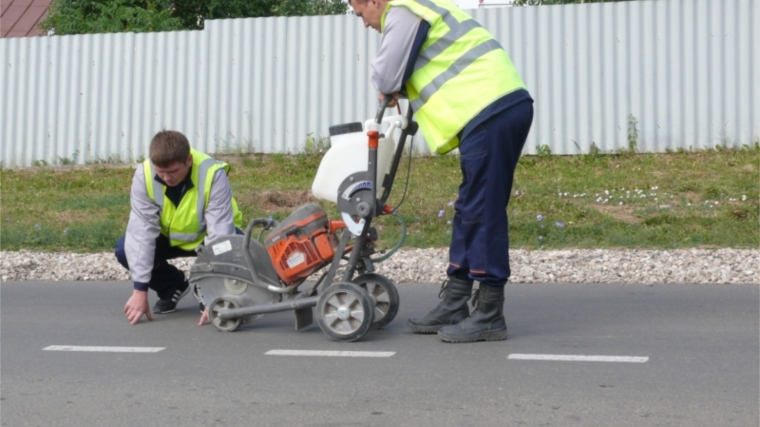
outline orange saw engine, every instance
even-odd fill
[[[288,285],[302,282],[316,271],[332,261],[338,244],[338,240],[335,233],[336,229],[345,228],[343,221],[328,221],[326,212],[317,203],[308,203],[297,209],[269,233],[265,239],[265,245],[277,273],[281,280]]]

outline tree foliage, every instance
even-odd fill
[[[39,26],[47,31],[53,30],[56,35],[99,33],[164,31],[202,29],[206,19],[242,18],[276,16],[300,16],[342,14],[347,11],[347,4],[340,0],[100,0],[54,0],[51,6],[47,17]]]
[[[132,0],[113,0],[109,1],[87,0],[55,0],[51,5],[48,15],[45,20],[41,22],[40,27],[47,31],[54,30],[56,35],[96,33],[163,31],[177,30],[182,28],[180,20],[172,16],[168,1],[163,4],[159,1],[151,2]]]

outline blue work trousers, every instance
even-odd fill
[[[184,257],[195,257],[197,254],[193,251],[187,251],[176,247],[172,247],[168,238],[160,234],[156,241],[156,246],[154,260],[154,266],[151,272],[151,278],[148,284],[149,289],[155,290],[160,299],[171,299],[175,290],[185,281],[185,274],[176,267],[168,263],[167,260]],[[115,254],[119,263],[129,270],[129,267],[125,251],[125,235],[118,240],[115,249]]]
[[[494,115],[473,129],[468,131],[460,142],[460,162],[463,178],[456,203],[447,275],[454,277],[475,280],[490,286],[504,286],[511,274],[508,254],[509,244],[507,208],[512,188],[514,172],[530,129],[533,117],[533,105],[531,100],[524,100]]]

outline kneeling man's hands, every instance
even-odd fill
[[[124,312],[128,319],[130,324],[134,325],[141,319],[143,315],[146,315],[148,320],[152,321],[152,315],[149,309],[147,292],[145,291],[134,290],[133,294],[127,302],[124,308]]]
[[[202,326],[203,325],[209,321],[209,312],[208,308],[206,308],[201,316],[199,321],[198,326]]]

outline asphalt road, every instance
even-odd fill
[[[47,283],[3,283],[0,289],[1,334],[0,338],[1,376],[0,418],[3,426],[565,426],[758,426],[760,390],[759,288],[751,285],[508,285],[505,308],[510,339],[496,343],[445,344],[434,335],[414,335],[404,326],[407,317],[425,312],[437,303],[438,285],[409,284],[398,286],[402,304],[397,318],[384,330],[372,331],[357,343],[332,342],[316,325],[294,332],[292,312],[269,314],[231,334],[218,331],[212,326],[197,327],[197,305],[190,295],[180,303],[180,310],[131,327],[121,311],[131,291],[129,283],[99,282]],[[367,352],[394,352],[388,357],[277,356],[265,354],[272,350],[333,350]],[[43,351],[53,345],[162,348],[157,352]],[[521,354],[559,356],[622,356],[621,362],[514,359]]]

